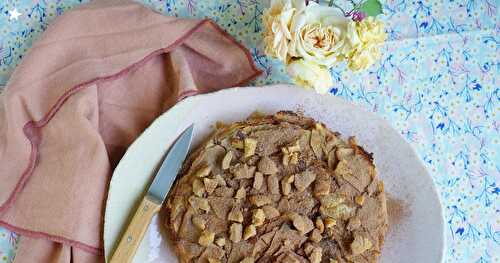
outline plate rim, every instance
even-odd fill
[[[241,90],[254,89],[286,88],[297,89],[303,89],[290,84],[273,84],[275,85],[240,87],[236,87],[218,90],[214,92],[199,94],[182,99],[173,106],[153,120],[150,124],[134,141],[128,148],[113,172],[113,175],[109,183],[109,188],[105,205],[103,237],[105,261],[108,262],[108,253],[110,252],[105,250],[110,241],[106,234],[110,223],[108,209],[109,205],[112,201],[113,182],[119,181],[115,175],[115,171],[120,171],[118,168],[132,155],[133,149],[142,144],[142,140],[151,132],[164,116],[170,114],[181,105],[189,103],[193,100],[203,100],[215,96],[220,96],[221,93],[236,93]],[[442,248],[439,252],[439,262],[444,262],[445,256],[445,252],[447,248],[447,241],[445,233],[445,225],[444,208],[441,196],[434,179],[414,148],[391,124],[380,115],[370,111],[362,105],[355,104],[340,97],[330,94],[319,96],[331,96],[329,99],[337,100],[337,102],[350,106],[369,115],[390,128],[393,133],[394,131],[404,143],[411,149],[409,152],[414,159],[418,159],[418,163],[424,170],[426,175],[431,181],[431,192],[437,197],[439,210],[437,212],[440,218],[439,227],[442,230],[439,237]],[[167,150],[170,147],[172,142],[164,145]],[[196,147],[192,147],[194,150]],[[177,130],[180,131],[179,127]]]

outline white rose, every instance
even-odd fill
[[[303,87],[309,89],[314,88],[318,93],[323,94],[328,92],[333,85],[333,81],[329,71],[325,66],[319,65],[311,61],[300,59],[298,60],[294,60],[289,64],[287,66],[287,72],[290,76],[294,82]]]
[[[348,67],[354,71],[362,70],[366,69],[380,59],[381,55],[379,47],[386,40],[386,35],[382,21],[369,17],[359,22],[355,22],[353,21],[349,23],[347,31],[347,42],[351,50],[347,56]]]
[[[374,45],[366,45],[368,46],[360,47],[356,48],[351,54],[348,59],[348,67],[353,71],[365,70],[366,69],[380,59],[381,55],[378,47]]]
[[[329,68],[336,62],[343,59],[345,55],[350,51],[346,49],[345,42],[346,32],[349,19],[344,16],[342,12],[335,8],[320,5],[312,1],[310,1],[308,6],[294,14],[292,19],[290,31],[291,33],[291,38],[289,46],[289,52],[292,57],[301,57]]]
[[[352,21],[348,23],[348,24],[346,32],[346,42],[345,44],[350,46],[352,48],[362,45],[361,39],[359,37],[356,25],[356,22]]]
[[[288,43],[291,38],[291,34],[289,28],[294,13],[305,8],[305,1],[301,0],[272,0],[270,8],[265,11],[263,15],[264,35],[265,53],[270,56],[278,59],[286,63],[288,59]]]

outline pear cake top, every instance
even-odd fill
[[[237,263],[271,262],[312,263],[377,262],[388,226],[384,185],[377,177],[372,156],[357,145],[354,137],[344,141],[338,133],[330,131],[322,124],[310,118],[292,112],[284,111],[271,115],[253,115],[246,120],[228,125],[220,125],[210,137],[195,151],[188,158],[178,179],[168,196],[166,226],[174,243],[180,262]]]

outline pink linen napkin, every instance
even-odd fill
[[[0,225],[22,235],[15,262],[103,262],[102,230],[104,207],[108,184],[114,167],[133,140],[158,116],[184,97],[239,85],[256,77],[260,72],[254,65],[249,52],[210,20],[191,20],[163,16],[133,2],[112,0],[95,2],[67,12],[53,23],[27,54],[12,76],[1,101],[0,114]]]

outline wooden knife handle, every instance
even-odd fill
[[[111,258],[110,263],[128,263],[132,262],[134,256],[150,223],[153,216],[160,210],[161,204],[154,202],[152,198],[145,196],[141,202],[125,232]]]

